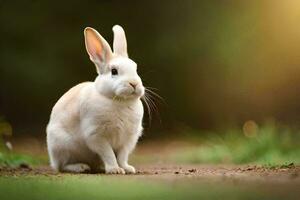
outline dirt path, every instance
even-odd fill
[[[254,181],[294,184],[300,184],[300,166],[296,166],[292,164],[284,167],[272,168],[261,167],[254,165],[242,165],[240,166],[232,165],[169,165],[163,164],[165,165],[143,165],[137,166],[137,174],[133,175],[126,175],[126,177],[147,178],[165,180],[174,180],[183,178],[219,181],[243,181],[256,182]],[[47,166],[30,167],[26,165],[22,165],[16,168],[4,167],[0,167],[0,176],[33,176],[37,175],[48,176],[63,176],[64,174],[55,172]],[[103,174],[94,174],[97,176],[110,176]],[[109,175],[112,176],[117,176],[115,175]],[[125,175],[117,175],[121,176]]]
[[[82,192],[88,191],[95,195],[99,195],[98,193],[87,188],[81,189],[87,182],[91,188],[96,188],[103,183],[115,183],[123,182],[118,186],[131,191],[127,194],[137,195],[154,194],[158,195],[162,192],[167,197],[172,196],[175,190],[176,195],[181,194],[184,200],[187,194],[210,197],[200,199],[221,199],[255,199],[299,199],[300,193],[300,166],[292,164],[279,167],[264,167],[256,165],[227,165],[223,164],[215,165],[211,164],[207,165],[201,164],[179,164],[170,158],[171,153],[190,146],[190,144],[176,141],[174,142],[168,142],[154,143],[161,148],[153,148],[153,143],[144,143],[140,144],[131,157],[131,163],[137,168],[137,173],[133,175],[80,174],[60,173],[53,171],[48,165],[33,166],[23,165],[13,168],[0,166],[0,181],[5,185],[9,185],[3,194],[9,194],[13,196],[16,192],[6,193],[8,189],[18,188],[17,184],[25,180],[24,185],[29,179],[31,185],[27,185],[28,199],[33,199],[31,194],[44,196],[48,190],[49,184],[53,188],[57,188],[57,180],[61,180],[63,187],[70,183],[71,187]],[[39,140],[27,138],[14,141],[14,151],[23,154],[28,154],[34,157],[40,157],[47,158],[47,152],[43,140]],[[41,187],[40,192],[33,193],[32,187],[36,187],[36,180],[46,180]],[[147,192],[143,191],[139,194],[140,191],[135,190],[135,186],[150,182],[147,186]],[[157,185],[158,189],[148,191],[148,186]],[[46,159],[41,163],[48,163]]]
[[[145,195],[149,197],[154,196],[152,199],[156,199],[162,195],[167,199],[174,199],[175,195],[179,199],[187,199],[184,197],[191,197],[189,199],[203,199],[199,197],[205,197],[204,199],[287,199],[296,200],[300,195],[300,166],[296,166],[292,165],[281,168],[271,169],[257,166],[215,165],[141,165],[137,166],[137,174],[131,175],[82,174],[57,173],[53,171],[47,166],[30,167],[25,165],[16,168],[0,167],[0,179],[2,183],[10,185],[2,193],[0,188],[0,196],[15,196],[19,197],[15,190],[20,190],[14,188],[20,188],[20,183],[25,184],[22,192],[27,195],[25,199],[34,199],[33,197],[46,195],[48,191],[48,187],[54,191],[59,190],[66,187],[70,190],[80,190],[83,194],[87,195],[91,193],[90,198],[104,194],[92,190],[91,188],[96,188],[102,184],[121,183],[116,186],[120,191],[129,190],[128,199],[132,199],[137,196],[141,198]],[[64,197],[59,199],[75,199],[70,195],[63,193],[53,197],[52,199],[63,196]],[[146,185],[147,188],[142,191],[136,190],[136,184]],[[109,190],[110,186],[107,186],[105,190]],[[118,192],[112,194],[118,196]],[[39,189],[36,190],[37,184]],[[84,186],[88,183],[88,187]],[[152,188],[148,191],[148,187]]]

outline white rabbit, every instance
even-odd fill
[[[126,37],[123,28],[116,24],[113,28],[114,36],[113,47],[114,53],[107,42],[97,31],[92,28],[87,27],[84,31],[86,49],[91,59],[96,66],[98,75],[94,82],[87,82],[79,84],[71,89],[60,98],[53,108],[47,128],[47,145],[52,168],[59,171],[80,173],[82,172],[103,170],[107,173],[118,174],[131,173],[135,173],[135,168],[128,164],[128,157],[134,148],[138,139],[142,133],[142,120],[144,111],[141,99],[145,92],[145,89],[140,78],[137,73],[137,64],[128,58]]]

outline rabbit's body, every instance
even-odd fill
[[[100,36],[95,30],[88,28],[86,31],[86,39],[87,49],[93,62],[96,64],[97,70],[100,74],[94,82],[88,82],[82,83],[72,88],[60,98],[53,108],[47,128],[47,142],[51,165],[55,169],[61,171],[73,172],[98,171],[102,169],[107,173],[135,173],[135,169],[127,163],[129,153],[133,150],[142,131],[143,106],[140,98],[144,93],[144,88],[141,81],[136,72],[136,64],[131,60],[127,58],[127,52],[121,56],[112,53]],[[103,57],[103,53],[106,57],[105,62]],[[121,36],[116,33],[115,29],[115,36]],[[114,48],[118,49],[115,45],[114,40]]]
[[[117,152],[122,148],[126,148],[131,151],[134,147],[142,131],[143,106],[139,99],[130,103],[126,102],[109,99],[98,94],[96,90],[93,82],[86,82],[78,85],[69,90],[66,94],[62,96],[53,108],[50,119],[50,122],[47,128],[48,136],[48,145],[52,167],[61,171],[65,163],[85,163],[89,165],[93,171],[98,171],[102,164],[96,153],[92,152],[85,141],[93,135],[100,135],[106,138],[114,151]],[[64,112],[61,112],[63,108]]]

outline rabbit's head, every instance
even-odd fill
[[[142,97],[144,94],[145,90],[143,85],[141,79],[137,73],[137,65],[132,59],[128,58],[127,49],[127,43],[125,33],[122,27],[116,24],[113,28],[114,35],[113,48],[113,53],[110,47],[106,40],[94,29],[89,27],[85,28],[84,32],[86,49],[89,55],[91,60],[96,66],[98,76],[95,81],[96,89],[100,94],[113,99],[115,98],[123,100],[136,99]]]

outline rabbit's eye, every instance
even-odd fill
[[[111,74],[114,75],[118,75],[118,70],[114,68],[112,69],[111,70]]]

